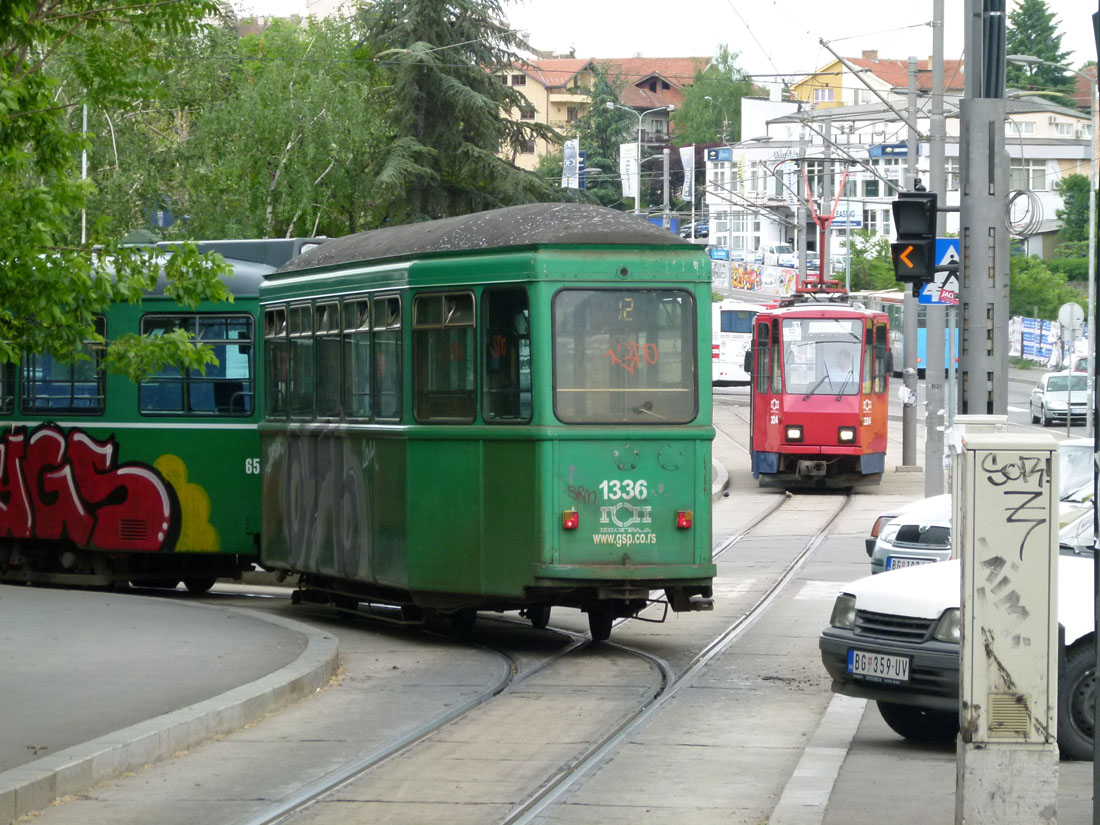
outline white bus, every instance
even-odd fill
[[[713,372],[712,381],[713,385],[748,384],[751,376],[744,370],[744,357],[751,345],[753,318],[764,306],[727,299],[712,304],[712,354]]]

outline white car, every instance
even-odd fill
[[[910,740],[925,742],[952,742],[958,730],[960,632],[959,628],[960,562],[952,560],[939,564],[924,565],[868,577],[845,586],[835,602],[829,626],[818,639],[823,663],[831,676],[833,692],[876,701],[882,717],[895,732]],[[1066,656],[1058,691],[1058,741],[1064,758],[1092,759],[1094,731],[1095,655],[1093,581],[1093,516],[1091,508],[1061,530],[1058,583],[1058,619],[1064,630]],[[890,665],[884,674],[862,676],[851,663],[860,660],[852,654],[879,656]]]
[[[872,574],[951,558],[951,495],[945,494],[920,500],[886,512],[876,518],[869,536],[865,537],[865,548],[871,559]],[[1067,525],[1092,499],[1093,471],[1092,467],[1093,443],[1087,437],[1062,440],[1059,445],[1060,522]]]
[[[1041,422],[1043,426],[1049,426],[1060,421],[1064,424],[1068,416],[1084,422],[1091,407],[1088,395],[1088,377],[1086,373],[1064,371],[1060,372],[1049,372],[1042,375],[1032,393],[1030,401],[1030,413],[1032,424]]]

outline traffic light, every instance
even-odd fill
[[[929,192],[901,192],[891,205],[898,242],[890,244],[896,280],[911,283],[914,295],[918,294],[923,284],[933,281],[936,268],[935,254],[936,238],[937,194]]]

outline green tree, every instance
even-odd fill
[[[63,361],[76,359],[85,342],[106,343],[95,331],[95,316],[116,300],[136,301],[155,284],[160,266],[138,249],[120,249],[109,243],[93,254],[92,240],[81,239],[81,215],[93,186],[80,175],[80,155],[85,143],[76,114],[84,103],[92,109],[113,109],[124,101],[140,98],[168,67],[157,50],[162,38],[199,31],[203,18],[218,11],[213,2],[149,3],[133,0],[58,0],[49,4],[32,0],[7,0],[0,4],[0,235],[6,239],[0,266],[0,362],[16,362],[21,352],[46,352]],[[156,340],[131,338],[110,342],[108,365],[135,376],[169,362],[198,368],[213,359],[209,350],[192,347],[185,336],[175,335]],[[225,269],[220,259],[199,257],[191,247],[172,257],[167,266],[169,281],[166,294],[184,303],[193,303],[204,297],[223,300],[228,293],[217,278]],[[80,60],[65,59],[66,53],[78,55]]]
[[[597,63],[592,69],[592,82],[587,92],[588,105],[574,125],[573,134],[579,141],[580,148],[586,152],[586,167],[600,171],[587,175],[586,190],[587,198],[607,207],[623,208],[622,182],[619,173],[619,147],[637,129],[637,119],[621,108],[608,108],[607,103],[618,103],[623,84],[621,80],[610,77],[606,66]]]
[[[884,290],[897,286],[888,239],[875,235],[868,230],[860,229],[852,232],[850,242],[851,253],[850,266],[850,287],[852,291],[871,290]]]
[[[683,104],[671,114],[678,142],[682,145],[694,143],[735,142],[741,140],[741,98],[753,92],[754,84],[736,64],[737,55],[724,46],[718,46],[718,53],[704,70],[697,72],[691,85],[686,88]]]
[[[1089,178],[1081,174],[1072,174],[1061,179],[1055,185],[1056,190],[1063,200],[1063,207],[1057,210],[1055,216],[1062,224],[1059,230],[1059,239],[1063,242],[1076,242],[1087,241],[1088,237],[1089,199],[1091,195],[1091,188]]]
[[[361,7],[357,23],[366,51],[384,63],[389,105],[388,116],[393,132],[377,180],[378,195],[390,204],[389,214],[395,222],[456,215],[518,203],[550,199],[550,192],[535,175],[520,170],[507,160],[527,142],[538,137],[555,140],[557,134],[547,126],[505,117],[529,106],[526,97],[499,79],[516,72],[517,50],[527,45],[504,21],[500,0],[380,0]]]
[[[1084,306],[1084,301],[1079,291],[1067,285],[1066,274],[1051,271],[1041,259],[1036,256],[1012,257],[1010,264],[1010,299],[1009,314],[1033,317],[1036,306],[1041,319],[1057,319],[1058,309],[1065,303],[1076,302]]]
[[[1009,24],[1006,33],[1006,54],[1032,56],[1051,63],[1064,65],[1070,53],[1061,49],[1062,33],[1055,15],[1044,0],[1023,0],[1008,16]],[[1046,65],[1024,66],[1008,63],[1006,67],[1006,84],[1012,88],[1058,92],[1064,94],[1072,93],[1075,85],[1073,76],[1066,74],[1055,66]],[[1065,96],[1052,99],[1067,105],[1073,105]]]

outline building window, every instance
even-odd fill
[[[1058,137],[1072,138],[1074,131],[1073,124],[1069,123],[1056,123],[1054,126],[1055,135]]]
[[[534,106],[525,106],[520,109],[520,120],[534,120],[536,112]]]
[[[26,355],[23,359],[21,412],[26,413],[42,412],[95,415],[103,413],[105,404],[105,376],[101,364],[103,344],[86,342],[80,353],[85,357],[70,363],[62,363],[48,354]],[[102,316],[97,316],[94,323],[95,333],[106,339],[106,322]]]
[[[1046,172],[1046,161],[1033,159],[1011,159],[1009,188],[1016,190],[1024,190],[1043,191],[1047,189]]]
[[[876,178],[871,178],[863,181],[863,196],[867,198],[879,197],[880,185],[880,181]]]
[[[853,198],[858,197],[858,183],[855,179],[848,179],[845,183],[842,194],[842,197],[847,198]]]
[[[813,98],[814,102],[830,102],[834,101],[834,89],[830,87],[825,87],[821,88],[815,88]]]
[[[167,366],[139,383],[139,410],[143,413],[164,414],[241,416],[252,414],[254,390],[253,361],[253,318],[248,315],[224,315],[190,314],[150,316],[142,317],[141,330],[143,335],[158,337],[177,330],[183,330],[191,334],[195,341],[212,348],[219,363],[207,365],[205,371],[194,370],[184,373],[177,367]]]
[[[1007,136],[1035,135],[1035,123],[1028,121],[1022,121],[1008,120],[1005,125],[1005,131]]]
[[[959,175],[960,171],[959,159],[955,158],[950,158],[946,160],[946,187],[948,191],[958,191],[960,187]]]
[[[508,75],[498,75],[498,79],[501,84],[507,86],[508,84]]]
[[[513,87],[518,86],[525,86],[527,81],[526,75],[522,74],[515,74],[511,76],[511,84]]]
[[[575,123],[579,118],[579,107],[575,106],[568,106],[566,109],[566,123]]]
[[[535,154],[535,139],[530,139],[532,140],[521,141],[520,146],[520,154]]]

